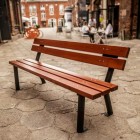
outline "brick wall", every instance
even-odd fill
[[[131,39],[136,38],[137,28],[138,12],[138,0],[124,0],[120,1],[120,12],[119,27],[120,37],[122,34],[121,35],[122,31],[125,31],[125,39]]]
[[[22,5],[26,6],[25,7],[25,15],[22,15],[29,18],[31,17],[29,10],[29,6],[31,5],[35,5],[37,8],[37,15],[34,16],[38,17],[38,24],[42,27],[43,27],[42,22],[46,24],[45,26],[47,27],[49,26],[48,23],[48,19],[56,19],[56,24],[58,24],[58,19],[63,18],[64,18],[64,15],[60,15],[59,12],[59,5],[64,5],[64,9],[67,5],[68,7],[68,2],[66,1],[57,1],[53,2],[54,1],[50,2],[22,2]],[[46,14],[46,21],[41,21],[41,13],[40,6],[43,5],[45,6],[45,11],[44,11]],[[50,15],[49,12],[49,5],[53,5],[54,7],[54,15]]]

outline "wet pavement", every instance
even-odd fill
[[[68,90],[49,82],[42,85],[39,78],[27,72],[20,70],[19,71],[21,90],[17,92],[15,92],[13,67],[9,63],[10,60],[29,58],[35,59],[36,53],[31,51],[31,48],[33,40],[29,40],[24,38],[22,38],[0,45],[0,140],[123,140],[140,140],[140,40],[136,40],[122,41],[117,38],[109,39],[108,43],[111,45],[127,46],[131,48],[128,60],[124,71],[115,70],[113,77],[112,83],[120,85],[117,91],[110,93],[111,96],[114,114],[110,117],[106,117],[102,114],[106,111],[103,97],[92,101],[89,99],[86,100],[85,117],[85,127],[89,129],[81,134],[76,133],[77,98],[76,94]],[[42,54],[41,61],[73,71],[85,75],[94,77],[103,80],[105,76],[107,69],[82,63]],[[89,42],[89,38],[84,38],[80,37],[79,33],[73,32],[71,34],[57,33],[55,29],[50,28],[48,29],[42,29],[43,33],[43,38],[85,42]]]

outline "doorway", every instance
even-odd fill
[[[112,5],[114,6],[109,6],[108,9],[108,20],[111,20],[112,22],[113,30],[113,34],[114,36],[118,36],[119,26],[119,5]]]
[[[138,0],[138,17],[137,30],[137,38],[140,39],[140,0]]]

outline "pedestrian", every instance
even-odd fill
[[[89,20],[88,25],[89,27],[96,26],[96,19],[93,17],[92,16]]]
[[[105,35],[110,35],[108,34],[113,33],[113,28],[111,23],[111,19],[110,21],[109,19],[108,24],[105,31]]]

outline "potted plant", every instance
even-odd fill
[[[40,25],[35,25],[36,30],[37,29],[40,28]]]

